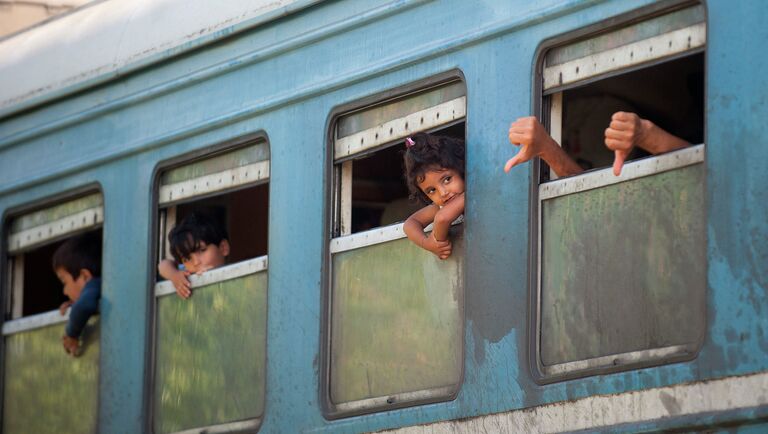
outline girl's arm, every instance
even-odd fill
[[[424,232],[425,227],[434,221],[436,215],[439,209],[436,205],[428,205],[411,215],[405,222],[403,227],[404,231],[410,240],[418,246],[433,253],[441,259],[447,258],[451,252],[451,245],[450,241],[438,241],[432,236],[427,236]]]
[[[452,223],[464,212],[465,202],[465,193],[461,193],[436,212],[434,219],[433,229],[432,233],[436,240],[447,240],[448,236],[448,232]]]

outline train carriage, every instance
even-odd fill
[[[768,7],[760,1],[596,0],[502,1],[402,0],[152,1],[104,0],[0,40],[0,179],[2,323],[2,432],[130,433],[259,432],[514,432],[765,431],[768,412],[768,328],[763,310],[768,308],[768,205],[765,144],[768,88],[765,78]],[[402,177],[403,141],[418,131],[444,135],[466,141],[466,209],[450,228],[453,255],[442,261],[407,240],[402,221],[415,210]],[[103,238],[101,312],[89,322],[77,359],[62,352],[61,286],[51,268],[51,254],[66,240],[85,232]],[[227,265],[191,278],[194,296],[185,301],[157,273],[158,262],[170,255],[167,235],[183,218],[202,211],[227,228],[231,245]],[[691,145],[659,155],[635,153],[616,177],[603,132],[617,111],[638,113]],[[506,139],[510,121],[533,114],[585,173],[561,178],[539,158],[503,173],[503,163],[517,151]]]

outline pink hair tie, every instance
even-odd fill
[[[406,148],[410,148],[415,145],[415,143],[412,138],[408,137],[405,140]]]

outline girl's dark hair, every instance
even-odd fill
[[[95,277],[101,276],[101,264],[102,240],[100,231],[95,231],[75,236],[65,241],[62,245],[57,248],[52,257],[52,266],[54,271],[62,267],[73,279],[77,279],[82,269],[87,269]]]
[[[168,238],[171,253],[176,261],[180,263],[187,258],[200,247],[201,242],[208,244],[218,245],[224,240],[228,240],[228,236],[225,228],[219,223],[205,215],[198,213],[192,213],[184,218],[181,222],[170,231]]]
[[[455,169],[464,179],[465,175],[465,146],[463,140],[454,137],[434,135],[423,133],[418,133],[411,137],[414,144],[406,149],[404,154],[405,180],[409,190],[411,199],[417,200],[425,204],[430,204],[431,202],[418,186],[418,182],[423,181],[426,171],[437,169]]]

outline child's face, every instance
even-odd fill
[[[192,273],[201,273],[211,269],[224,265],[226,256],[228,256],[230,249],[229,244],[227,240],[223,240],[218,245],[214,244],[208,244],[201,241],[197,250],[191,253],[189,258],[185,258],[182,262],[186,270]]]
[[[422,181],[418,182],[418,186],[431,201],[438,206],[443,206],[449,202],[458,195],[464,193],[465,185],[462,177],[457,170],[440,168],[441,169],[427,170]]]
[[[63,268],[60,267],[55,270],[56,275],[63,285],[63,292],[70,300],[74,302],[78,300],[84,287],[91,277],[90,273],[86,270],[81,270],[76,279],[71,274]]]

